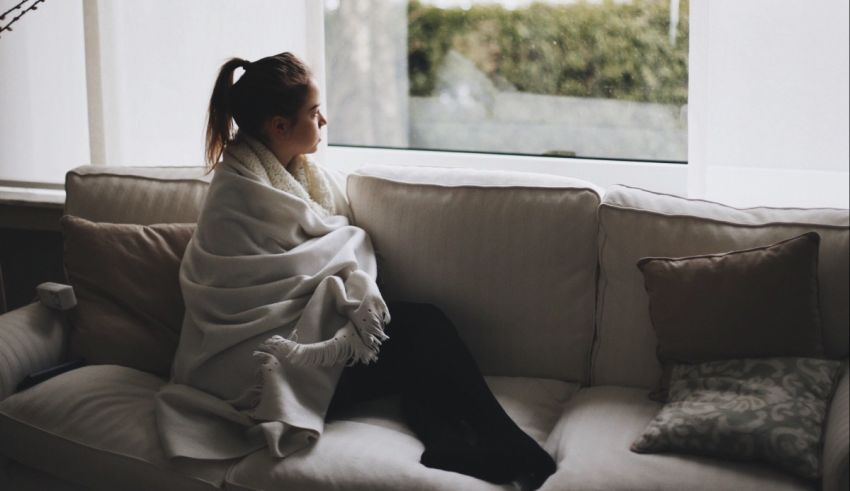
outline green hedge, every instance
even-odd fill
[[[610,98],[638,101],[683,104],[687,102],[688,46],[688,0],[681,0],[676,44],[672,47],[668,38],[669,0],[635,0],[629,3],[602,2],[555,5],[536,3],[512,11],[493,4],[473,6],[467,10],[460,8],[441,9],[412,0],[408,8],[408,64],[412,95],[430,95],[435,87],[436,73],[449,49],[456,49],[497,82],[502,79],[524,92],[555,95]]]

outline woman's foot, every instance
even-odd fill
[[[511,462],[511,456],[497,450],[463,445],[450,448],[428,448],[423,452],[420,462],[427,467],[449,471],[456,472],[497,484],[508,483],[516,479],[517,473],[515,462]]]
[[[556,470],[557,466],[553,458],[529,435],[513,424],[508,431],[504,426],[501,433],[492,427],[481,444],[493,448],[501,447],[511,456],[510,467],[514,470],[513,481],[519,485],[519,489],[526,490],[538,489]]]
[[[426,446],[420,460],[425,467],[460,473],[498,484],[509,483],[526,469],[521,467],[514,454],[505,446],[487,441],[467,422],[451,414],[444,414],[429,405],[427,401],[408,395],[402,398],[405,419]]]
[[[556,465],[553,459],[539,446],[533,451],[510,448],[503,445],[482,442],[478,445],[471,445],[467,442],[457,441],[454,445],[447,447],[429,447],[423,452],[420,462],[427,467],[460,473],[498,484],[513,482],[523,491],[537,489],[556,471]]]
[[[553,459],[546,453],[545,457],[540,456],[533,458],[526,463],[525,470],[514,481],[520,490],[524,491],[529,490],[535,490],[541,487],[546,480],[556,471],[556,465]]]

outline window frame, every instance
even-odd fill
[[[673,194],[686,195],[687,191],[688,167],[686,163],[675,163],[640,161],[538,156],[421,150],[356,147],[340,145],[328,145],[321,155],[325,164],[333,168],[349,173],[361,167],[373,165],[420,166],[498,170],[541,173],[582,179],[604,188],[616,184],[624,184]]]

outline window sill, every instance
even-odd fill
[[[59,230],[59,219],[62,215],[64,207],[65,195],[64,190],[8,187],[2,186],[0,190],[0,228],[55,231]]]
[[[634,161],[616,161],[589,159],[493,154],[465,153],[436,151],[387,149],[338,146],[328,146],[325,150],[325,162],[330,167],[349,173],[360,167],[377,165],[456,167],[531,172],[564,176],[582,179],[605,188],[614,184],[625,184],[655,191],[687,196],[687,164]]]

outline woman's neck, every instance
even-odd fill
[[[284,169],[289,170],[292,164],[296,161],[300,154],[290,152],[284,145],[277,145],[272,141],[265,137],[255,136],[250,136],[249,136],[262,144],[273,154]]]
[[[261,140],[264,145],[273,153],[279,162],[285,169],[289,170],[290,166],[297,159],[297,154],[294,154],[281,146],[275,145],[267,140]]]
[[[277,157],[277,159],[285,169],[289,170],[292,164],[297,158],[297,154],[293,154],[289,153],[281,152],[275,149],[271,149],[272,153]]]

